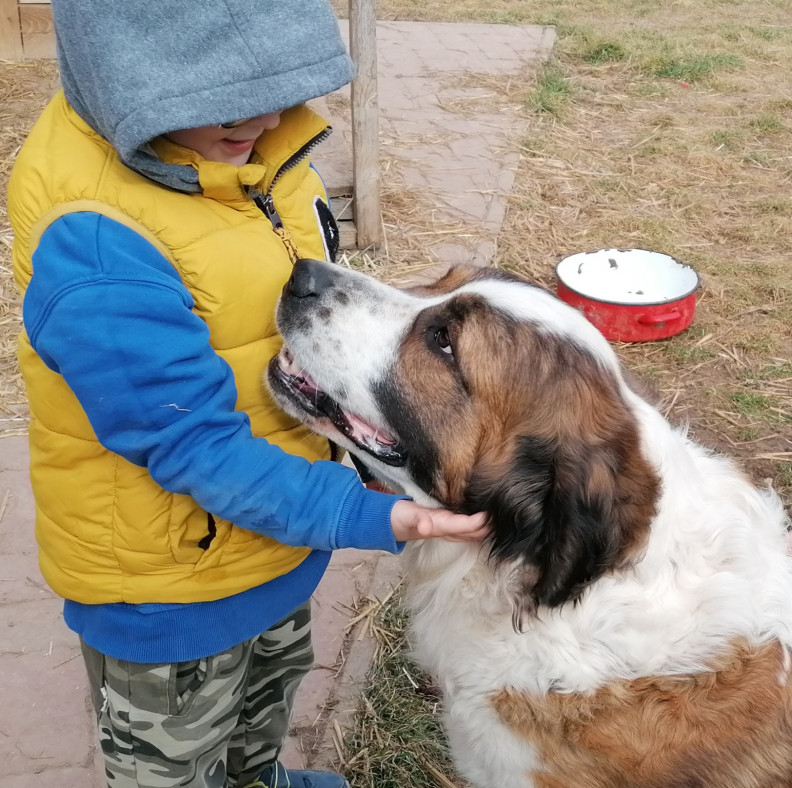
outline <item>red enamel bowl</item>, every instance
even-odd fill
[[[581,311],[609,341],[638,342],[660,340],[678,334],[690,326],[694,316],[699,277],[693,268],[668,255],[641,249],[604,249],[596,251],[579,253],[562,259],[556,266],[557,294],[562,300]]]

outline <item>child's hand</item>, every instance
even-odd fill
[[[456,514],[444,509],[432,509],[421,506],[410,500],[400,500],[394,506],[391,513],[391,523],[396,541],[408,541],[438,537],[453,541],[480,541],[490,533],[486,513],[481,512],[473,515]]]

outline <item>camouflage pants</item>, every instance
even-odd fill
[[[94,703],[109,788],[241,788],[255,782],[264,766],[277,758],[288,729],[294,695],[303,676],[311,669],[313,658],[310,634],[310,606],[306,604],[258,637],[211,657],[179,663],[159,664],[139,664],[108,657],[82,643]]]

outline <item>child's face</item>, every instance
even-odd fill
[[[195,151],[208,160],[222,162],[240,166],[248,162],[255,142],[264,131],[277,127],[280,121],[280,112],[252,117],[231,129],[220,126],[208,126],[191,129],[183,129],[170,132],[164,136],[178,145]]]

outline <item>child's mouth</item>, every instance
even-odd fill
[[[224,139],[220,142],[226,147],[226,149],[233,153],[242,153],[250,151],[255,143],[255,139],[243,140]]]

